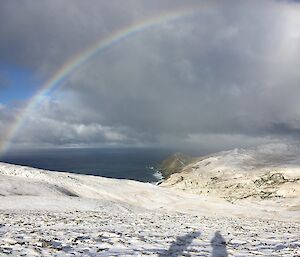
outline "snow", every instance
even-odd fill
[[[189,253],[193,256],[209,256],[214,252],[219,252],[237,256],[297,256],[299,252],[299,232],[300,226],[291,222],[269,221],[240,218],[211,217],[179,213],[145,210],[106,202],[102,202],[97,211],[62,211],[58,212],[40,211],[0,211],[0,219],[3,224],[0,229],[0,250],[4,253],[10,253],[14,256],[26,255],[31,256],[52,256],[56,254],[60,256],[85,255],[90,256],[139,256],[143,255],[162,256],[177,256]],[[221,234],[224,240],[223,244],[215,233]]]
[[[143,256],[176,256],[189,254],[193,256],[296,256],[300,254],[300,229],[298,212],[282,206],[275,201],[267,202],[257,202],[245,201],[234,204],[215,196],[191,194],[170,188],[164,188],[148,183],[59,172],[55,172],[8,164],[0,162],[0,256]]]
[[[297,215],[300,216],[300,152],[298,147],[290,145],[277,144],[273,144],[250,149],[237,149],[213,154],[209,156],[196,159],[191,163],[183,168],[182,172],[171,176],[161,184],[162,187],[176,189],[180,189],[186,192],[214,197],[220,197],[232,202],[241,201],[244,199],[251,200],[255,204],[263,202],[264,205],[271,206],[277,205],[281,212],[284,210],[281,207],[285,206],[286,210],[292,209],[294,210],[298,209]]]

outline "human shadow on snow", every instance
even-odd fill
[[[190,256],[187,251],[187,249],[194,239],[200,236],[200,232],[191,232],[193,233],[185,234],[187,235],[177,237],[175,242],[172,243],[168,250],[166,250],[159,254],[158,256],[162,257],[171,256],[175,257],[178,256]],[[226,242],[222,235],[221,236],[220,231],[216,231],[214,236],[210,241],[212,249],[211,256],[212,257],[228,257],[228,255],[226,247]],[[186,254],[183,253],[186,252]]]
[[[177,237],[175,242],[172,243],[168,250],[165,251],[159,254],[158,256],[165,256],[163,257],[170,256],[182,256],[184,251],[186,251],[188,247],[192,242],[193,240],[199,236],[200,236],[200,232],[191,232],[193,233],[185,234],[187,235]]]
[[[228,257],[227,249],[226,248],[226,242],[222,235],[221,236],[220,231],[216,231],[214,236],[211,241],[212,251],[212,257]]]

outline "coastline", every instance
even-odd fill
[[[5,156],[0,157],[0,161],[13,164],[33,167],[46,170],[68,172],[79,174],[95,175],[96,176],[112,178],[127,179],[151,183],[156,182],[161,178],[153,176],[154,171],[147,168],[150,167],[156,167],[168,154],[164,150],[154,149],[68,149],[64,150],[48,149],[41,150],[19,151],[14,153],[10,153]]]
[[[56,254],[64,256],[68,254],[78,255],[105,256],[125,256],[142,254],[156,256],[169,256],[173,254],[181,255],[185,254],[210,256],[213,249],[212,240],[217,232],[223,236],[225,244],[223,250],[233,255],[241,255],[245,256],[253,253],[269,256],[297,256],[299,245],[299,233],[300,223],[288,212],[284,213],[276,209],[278,215],[275,216],[275,209],[252,203],[234,204],[213,197],[188,194],[180,190],[169,189],[146,183],[129,180],[112,179],[95,176],[50,171],[15,165],[0,163],[0,253],[16,256],[52,256]],[[256,212],[248,212],[254,208]]]
[[[153,173],[153,176],[157,181],[152,182],[153,184],[158,185],[162,183],[165,179],[161,170],[158,168],[154,166],[150,166],[146,168],[150,169]]]

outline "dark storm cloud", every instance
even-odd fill
[[[283,135],[281,134],[287,135],[294,136],[300,139],[300,127],[294,127],[289,124],[281,123],[274,123],[276,124],[272,124],[269,130],[269,132],[276,134]]]
[[[51,1],[37,1],[33,0],[23,1],[13,1],[1,1],[0,15],[1,19],[0,28],[1,35],[0,48],[0,58],[2,62],[26,67],[35,70],[39,70],[43,69],[44,73],[49,76],[58,66],[65,62],[67,58],[82,50],[86,46],[107,35],[112,31],[138,18],[140,11],[140,4],[136,1],[126,1],[125,7],[123,2],[118,0],[112,1],[103,1],[91,0],[87,1],[71,0],[61,1],[57,0]],[[147,15],[148,11],[144,10],[143,14]]]
[[[138,34],[98,56],[71,76],[65,84],[37,109],[31,115],[19,136],[19,141],[30,143],[59,145],[86,144],[163,144],[175,147],[186,147],[190,145],[201,145],[205,147],[229,146],[257,143],[281,139],[293,136],[297,139],[300,126],[299,82],[300,76],[298,69],[300,62],[300,4],[283,1],[205,1],[187,1],[184,5],[200,5],[198,13]],[[0,30],[4,40],[0,40],[1,60],[29,67],[42,76],[48,75],[70,56],[96,40],[132,22],[168,10],[181,8],[182,1],[128,1],[125,6],[123,1],[28,1],[24,2],[8,1],[2,3]]]
[[[110,34],[111,32],[132,22],[168,9],[178,9],[181,1],[174,1],[171,5],[160,1],[142,1],[128,0],[125,5],[123,1],[117,0],[109,1],[87,0],[89,1],[71,0],[61,1],[57,0],[49,1],[37,1],[33,0],[23,1],[13,1],[1,1],[0,15],[1,19],[0,30],[1,33],[0,52],[1,61],[21,65],[35,69],[39,69],[43,68],[48,69],[47,75],[51,74],[51,71],[64,62],[69,57],[80,51],[97,40]]]

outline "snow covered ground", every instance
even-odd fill
[[[296,256],[300,254],[299,249],[300,245],[299,238],[300,225],[292,222],[283,222],[271,220],[267,221],[260,219],[229,217],[215,217],[160,211],[147,210],[103,201],[99,206],[99,211],[65,211],[67,212],[4,210],[0,211],[0,252],[17,256],[81,256],[142,256],[177,256],[188,254],[195,256],[227,256],[256,256]],[[222,255],[217,255],[216,252],[222,253]]]
[[[232,203],[215,196],[191,194],[170,188],[163,188],[150,184],[126,180],[111,179],[67,173],[46,171],[32,168],[0,163],[0,256],[144,256],[256,256],[300,256],[300,235],[299,210],[280,205],[280,202],[267,200],[258,202],[248,201]]]

